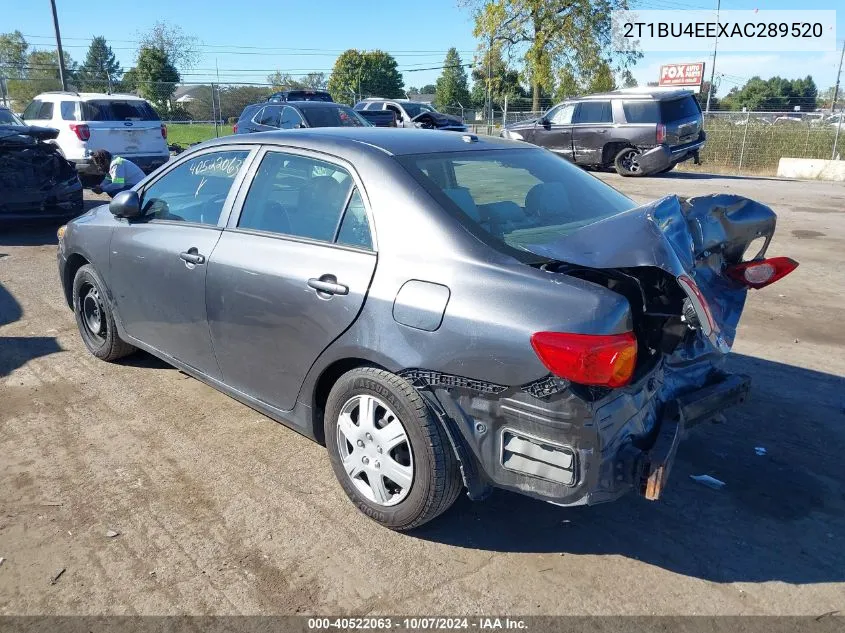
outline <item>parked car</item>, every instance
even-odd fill
[[[365,119],[373,125],[377,127],[397,127],[396,114],[390,110],[365,110],[359,109],[355,112]]]
[[[322,90],[298,89],[296,90],[288,90],[274,93],[268,98],[268,102],[312,101],[334,102],[329,92]]]
[[[270,131],[282,129],[292,129],[316,127],[359,127],[371,125],[347,105],[318,101],[257,104],[261,107],[247,106],[232,130],[237,134]]]
[[[671,196],[640,206],[608,185],[543,149],[494,137],[374,128],[324,128],[219,138],[190,149],[136,187],[59,229],[58,264],[60,282],[89,352],[111,362],[140,348],[325,445],[337,479],[356,506],[379,523],[394,529],[413,529],[447,510],[464,486],[475,500],[500,487],[564,506],[609,502],[632,490],[653,500],[660,497],[681,436],[692,426],[713,419],[746,397],[750,379],[724,371],[748,289],[766,287],[798,265],[787,258],[764,259],[777,219],[771,208],[729,193],[686,199]]]
[[[82,186],[73,165],[63,158],[57,148],[52,142],[58,134],[58,130],[24,125],[15,115],[5,108],[0,108],[0,223],[45,219],[66,219],[80,214],[83,210]]]
[[[143,99],[131,94],[117,94],[62,92],[46,92],[38,95],[25,109],[23,117],[28,124],[57,128],[59,134],[53,141],[64,157],[74,164],[84,185],[89,186],[99,183],[103,176],[90,159],[91,151],[101,148],[130,160],[148,173],[165,163],[169,158],[166,127],[150,104]]]
[[[503,138],[522,140],[542,146],[579,165],[604,168],[613,167],[621,176],[640,176],[668,172],[681,162],[692,159],[698,164],[700,151],[706,143],[701,110],[691,91],[678,90],[645,92],[618,91],[593,95],[566,101],[555,106],[540,118],[509,125],[500,133]]]
[[[397,127],[404,128],[418,128],[465,132],[467,127],[460,118],[439,112],[430,104],[405,100],[390,100],[378,98],[371,98],[358,102],[355,106],[355,111],[376,111],[385,110],[394,112]]]

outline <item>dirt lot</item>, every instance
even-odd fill
[[[0,232],[0,558],[0,614],[176,614],[337,613],[690,614],[817,614],[845,609],[845,332],[841,319],[845,311],[845,185],[673,174],[664,178],[624,180],[613,175],[601,176],[640,201],[668,193],[736,192],[761,199],[779,211],[779,227],[770,253],[794,256],[802,265],[794,274],[767,290],[751,293],[732,361],[733,368],[753,375],[755,395],[724,424],[698,429],[681,448],[665,500],[655,504],[631,497],[606,506],[566,510],[503,492],[480,504],[464,499],[438,521],[410,535],[383,530],[354,509],[335,482],[323,448],[143,353],[111,366],[86,354],[56,281],[54,227]],[[707,473],[728,483],[722,491],[703,487],[688,476]],[[53,585],[50,579],[59,569],[67,570]]]

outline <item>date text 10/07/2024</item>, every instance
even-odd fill
[[[309,630],[441,630],[527,630],[528,626],[524,620],[518,618],[502,617],[479,617],[475,618],[457,617],[414,617],[400,618],[378,617],[366,617],[358,618],[354,617],[332,618],[309,618],[307,625]]]

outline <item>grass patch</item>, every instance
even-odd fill
[[[186,148],[193,144],[215,138],[215,126],[211,124],[167,123],[168,137],[168,143],[180,145]],[[232,125],[223,124],[218,126],[217,131],[217,135],[224,136],[232,134]]]

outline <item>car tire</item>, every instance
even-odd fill
[[[108,301],[105,286],[93,266],[88,264],[79,268],[73,280],[73,308],[80,334],[85,345],[91,354],[104,361],[113,361],[133,353],[137,348],[119,338],[112,309]]]
[[[324,425],[326,444],[333,470],[344,491],[359,510],[383,526],[399,531],[413,529],[433,519],[450,508],[462,490],[462,483],[456,458],[447,436],[422,397],[408,381],[387,371],[371,367],[362,367],[347,372],[334,384],[325,406]]]
[[[624,177],[638,177],[644,175],[636,159],[642,152],[635,147],[629,146],[618,152],[614,159],[614,166],[618,174]]]

